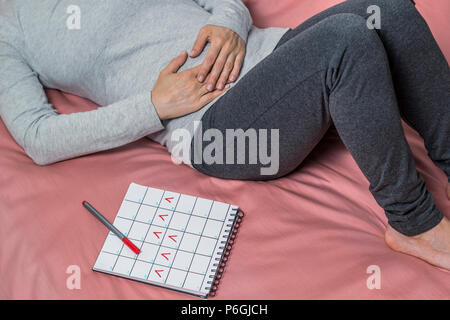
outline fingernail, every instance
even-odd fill
[[[224,85],[225,84],[221,83],[219,85],[218,83],[217,89],[221,90],[224,89]]]
[[[204,76],[203,75],[199,75],[198,77],[198,81],[203,82],[204,80]]]
[[[212,91],[214,88],[214,86],[210,84],[210,85],[207,86],[207,90],[210,91]]]

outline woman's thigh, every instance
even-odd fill
[[[388,42],[397,31],[388,29],[395,24],[408,23],[408,21],[417,17],[410,16],[413,14],[419,16],[418,12],[414,9],[415,3],[413,0],[346,0],[317,14],[305,21],[295,28],[287,32],[282,38],[277,46],[278,47],[290,39],[326,18],[333,15],[347,13],[358,15],[365,19],[369,25],[376,21],[368,18],[373,17],[379,18],[379,23],[372,25],[375,27],[379,26],[378,33],[382,38],[386,37]],[[374,15],[375,11],[374,10],[375,6],[379,8],[379,16]]]
[[[330,122],[329,118],[321,116],[321,112],[313,111],[320,108],[323,95],[320,89],[322,75],[318,73],[313,75],[300,87],[295,87],[285,92],[282,83],[277,81],[272,83],[269,76],[265,80],[253,79],[261,76],[257,71],[244,82],[253,84],[259,83],[262,90],[267,90],[274,93],[273,97],[261,97],[259,91],[255,92],[245,85],[235,87],[233,92],[219,100],[202,118],[202,128],[198,132],[191,146],[191,161],[197,170],[211,176],[227,179],[250,180],[265,180],[274,179],[287,174],[300,165],[303,160],[320,140],[328,129]],[[208,157],[212,158],[217,157],[215,163],[208,163]],[[213,144],[219,147],[211,150]],[[277,99],[275,104],[272,99]],[[199,137],[200,132],[204,137]]]
[[[381,42],[373,32],[366,27],[364,18],[350,14],[338,14],[324,19],[291,39],[272,53],[250,71],[231,89],[206,112],[202,119],[202,129],[198,130],[191,146],[191,161],[197,170],[209,175],[226,179],[255,180],[266,180],[281,177],[298,167],[325,134],[331,123],[329,108],[330,91],[338,80],[337,69],[352,82],[352,67],[350,63],[344,68],[343,61],[358,61],[369,52],[383,50]],[[205,152],[209,157],[209,161],[205,161]],[[246,144],[241,148],[244,139]],[[232,135],[233,131],[238,138]]]

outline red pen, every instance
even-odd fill
[[[122,241],[125,245],[127,245],[137,256],[140,252],[140,251],[138,247],[137,247],[124,235],[102,215],[91,205],[86,201],[83,201],[82,205],[112,232],[118,236]]]

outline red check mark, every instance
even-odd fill
[[[161,279],[162,277],[160,273],[161,272],[165,271],[163,270],[155,270],[155,274],[156,272]]]
[[[169,261],[169,258],[166,256],[172,254],[170,253],[162,253],[161,255],[167,260]]]
[[[164,221],[166,220],[163,218],[169,216],[166,214],[164,215],[159,215],[160,218]]]
[[[172,202],[170,201],[174,199],[174,197],[169,197],[164,199],[166,200],[166,201],[170,203]]]
[[[178,236],[176,235],[172,235],[168,236],[168,237],[175,242],[177,242],[174,238]]]
[[[160,239],[159,235],[157,235],[163,233],[161,232],[153,232],[158,239]]]

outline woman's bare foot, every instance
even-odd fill
[[[388,225],[385,235],[385,240],[389,247],[396,251],[417,257],[431,264],[445,269],[450,271],[450,221],[444,217],[438,225],[428,231],[416,236],[410,237],[404,235],[398,232]]]

